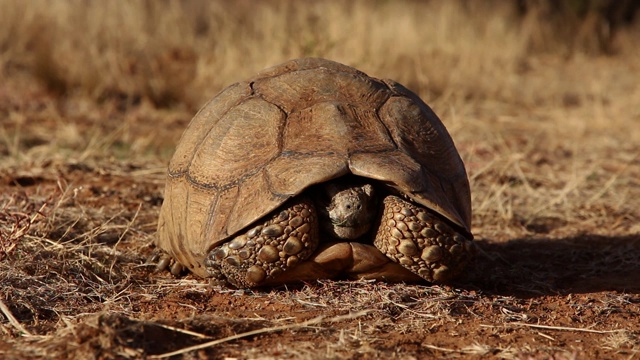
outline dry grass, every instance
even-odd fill
[[[557,38],[539,11],[520,18],[506,2],[442,1],[308,1],[181,1],[72,1],[64,2],[0,0],[0,305],[0,357],[17,358],[136,358],[161,354],[212,340],[223,341],[186,356],[290,358],[460,357],[539,358],[637,357],[640,346],[640,126],[640,71],[637,26],[616,34],[616,55],[586,53],[578,42],[591,43],[584,29],[576,39]],[[482,252],[468,274],[451,288],[331,281],[263,291],[238,291],[209,286],[198,279],[152,274],[145,263],[157,220],[166,162],[194,110],[225,86],[283,60],[303,56],[322,56],[353,65],[375,76],[397,79],[419,93],[445,121],[465,161],[472,185],[475,233]]]
[[[295,1],[141,2],[89,2],[83,1],[52,3],[42,0],[27,2],[7,0],[0,3],[3,25],[0,29],[0,43],[3,49],[0,64],[15,68],[29,68],[52,89],[69,93],[82,92],[98,100],[118,95],[136,103],[142,96],[162,105],[179,102],[196,108],[221,88],[260,69],[295,57],[322,56],[355,66],[375,75],[389,76],[424,94],[432,93],[437,97],[483,98],[505,97],[512,101],[519,85],[513,75],[530,67],[527,59],[533,49],[558,49],[566,54],[572,48],[570,39],[559,39],[553,35],[540,11],[533,11],[518,21],[513,7],[506,2],[420,1],[386,2],[355,1],[345,4],[339,1],[306,2],[302,5]],[[617,36],[621,48],[632,56],[634,37]]]

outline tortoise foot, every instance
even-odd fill
[[[476,249],[472,242],[427,209],[415,205],[395,196],[388,196],[383,201],[384,205],[381,223],[373,243],[380,251],[391,259],[428,281],[433,282],[446,282],[459,273],[472,257]]]
[[[157,249],[153,251],[153,252],[145,262],[154,266],[157,273],[162,271],[169,270],[173,275],[177,276],[181,275],[185,271],[185,267],[170,256],[169,254],[162,250]]]
[[[252,227],[243,234],[211,250],[208,255],[205,264],[208,273],[215,279],[224,279],[236,287],[243,288],[259,286],[263,284],[296,266],[299,262],[308,258],[316,249],[319,241],[317,219],[313,203],[304,197],[300,197],[288,202],[282,207],[274,212],[263,224]]]

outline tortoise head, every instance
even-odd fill
[[[373,185],[366,183],[361,184],[348,182],[332,181],[320,186],[317,199],[320,224],[325,233],[340,239],[355,239],[363,235],[369,231],[376,216],[378,200]]]

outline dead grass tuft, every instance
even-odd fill
[[[608,348],[614,350],[619,351],[622,353],[627,353],[636,354],[640,352],[640,335],[636,332],[621,331],[609,335],[601,340],[603,344]]]
[[[26,193],[12,193],[0,199],[0,261],[4,260],[16,247],[19,242],[28,234],[30,229],[40,221],[47,216],[45,212],[47,205],[47,201],[39,201],[30,199]]]
[[[145,98],[160,106],[188,104],[193,110],[222,88],[263,68],[296,57],[323,56],[358,67],[373,74],[396,79],[430,98],[441,98],[448,104],[455,100],[512,98],[519,84],[512,74],[526,72],[534,66],[528,56],[551,47],[570,54],[581,52],[574,46],[575,34],[557,35],[570,24],[553,22],[548,10],[533,6],[524,17],[520,16],[514,2],[420,2],[416,1],[384,2],[355,1],[348,3],[334,1],[314,2],[301,7],[295,1],[187,2],[65,2],[53,4],[40,0],[30,4],[14,0],[2,2],[0,43],[4,49],[0,64],[5,69],[30,69],[50,90],[61,93],[83,93],[97,100],[117,97],[132,106]],[[586,26],[579,37],[588,40],[600,30]],[[578,18],[570,28],[580,27]],[[621,47],[628,51],[633,47]]]

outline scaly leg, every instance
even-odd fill
[[[210,251],[205,263],[208,272],[216,281],[225,280],[237,287],[242,288],[254,287],[266,284],[284,272],[290,271],[295,265],[309,257],[316,250],[319,241],[317,217],[313,203],[308,198],[300,197],[288,202],[275,212],[262,224],[254,226],[244,233]]]
[[[457,232],[450,226],[440,219],[429,210],[406,201],[396,196],[388,196],[383,200],[384,207],[380,225],[373,244],[386,256],[430,282],[445,282],[458,274],[469,261],[475,252],[475,247],[473,243]]]

